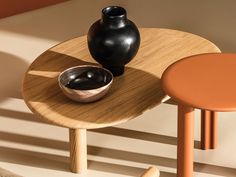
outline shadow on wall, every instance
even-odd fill
[[[9,97],[18,98],[22,98],[20,93],[23,76],[28,66],[28,64],[22,59],[18,57],[7,53],[1,52],[0,53],[0,84],[1,82],[0,91],[0,101],[5,99]]]
[[[39,152],[36,152],[27,150],[17,149],[7,147],[0,147],[0,156],[1,154],[0,160],[4,162],[12,163],[17,164],[43,168],[66,172],[70,173],[69,164],[69,157],[58,155]],[[115,164],[104,162],[92,160],[88,160],[88,166],[89,170],[101,171],[131,176],[137,177],[141,175],[146,169],[137,167],[125,166],[126,165]],[[97,152],[98,151],[104,151],[108,150],[109,151],[111,149],[105,149],[97,147],[91,146],[88,147],[89,153],[93,154]],[[175,177],[174,173],[165,172],[161,172],[161,176],[164,177]],[[119,151],[114,150],[115,151],[111,153],[119,153]]]
[[[39,1],[29,1],[27,0],[15,1],[1,0],[1,5],[0,18],[6,17],[9,16],[20,13],[27,11],[29,11],[33,9],[41,8],[47,6],[58,3],[65,1],[66,0],[55,0]]]
[[[101,15],[101,9],[106,6],[114,4],[119,5],[123,5],[118,1],[114,2],[106,0],[107,1],[82,0],[72,0],[44,8],[28,12],[0,20],[0,29],[6,31],[28,35],[37,37],[62,41],[73,37],[82,35],[87,34],[88,29],[94,21],[99,19]]]
[[[58,155],[32,151],[0,146],[0,161],[12,163],[38,167],[64,171],[69,171],[69,160],[68,156]],[[176,159],[140,153],[102,147],[90,146],[88,148],[88,154],[95,156],[135,162],[171,168],[176,168]],[[69,151],[69,143],[64,141],[19,134],[8,132],[0,131],[0,140],[10,142],[47,148],[65,151]],[[88,131],[99,133],[135,139],[172,145],[176,145],[177,139],[173,137],[144,132],[125,129],[123,128],[109,127],[100,129],[90,130]],[[89,169],[100,171],[111,172],[125,175],[136,176],[140,175],[145,169],[122,165],[90,160],[89,163]],[[225,176],[230,177],[235,177],[236,169],[228,167],[214,165],[196,162],[194,171],[208,174]],[[19,120],[40,122],[38,119],[34,118],[34,114],[4,109],[0,108],[0,116]],[[161,177],[175,177],[176,174],[161,171]],[[195,148],[200,148],[196,145],[200,142],[195,142]]]
[[[44,153],[40,152],[36,152],[28,150],[18,149],[7,147],[0,147],[0,161],[24,165],[44,168],[63,171],[69,171],[69,160],[68,156]],[[101,147],[94,146],[88,145],[88,153],[89,155],[102,157],[114,159],[123,160],[137,163],[149,164],[157,166],[161,166],[171,168],[176,168],[176,159],[139,153]],[[69,147],[68,142],[43,138],[36,137],[5,132],[0,132],[0,140],[5,141],[12,142],[29,145],[32,145],[40,147],[44,147],[61,150],[68,151]],[[141,168],[109,163],[100,161],[89,160],[89,169],[94,170],[114,173],[132,176],[138,176],[145,170]],[[214,165],[196,162],[195,164],[194,171],[208,174],[225,176],[230,177],[235,177],[236,169],[228,167]],[[175,177],[177,174],[162,171],[161,174],[162,177]],[[109,130],[104,129],[106,134],[110,134]],[[120,131],[127,131],[124,129],[120,129]]]
[[[229,52],[236,51],[234,47],[236,43],[235,30],[234,30],[236,26],[234,20],[236,17],[235,9],[236,1],[232,0],[228,0],[227,3],[220,1],[207,0],[203,1],[194,1],[182,0],[182,2],[170,0],[151,0],[147,2],[142,0],[131,0],[127,1],[121,0],[102,0],[98,1],[90,0],[70,0],[70,1],[33,11],[0,20],[0,29],[6,31],[18,33],[43,38],[56,40],[60,41],[77,36],[86,34],[88,29],[95,20],[100,19],[101,8],[110,5],[119,5],[125,7],[128,12],[128,17],[136,23],[140,27],[151,27],[168,28],[186,31],[205,37],[216,44],[225,52]]]
[[[10,171],[6,170],[2,168],[0,168],[0,173],[2,177],[23,177],[21,176],[20,176]]]

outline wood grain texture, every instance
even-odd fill
[[[75,173],[81,173],[87,170],[87,142],[86,129],[69,129],[70,147],[70,159],[71,171]]]
[[[74,102],[65,97],[58,86],[57,79],[59,73],[68,68],[73,66],[85,64],[97,64],[90,55],[88,50],[86,36],[78,37],[62,43],[48,50],[36,59],[31,65],[26,73],[23,83],[23,88],[22,90],[24,99],[29,108],[39,117],[52,123],[62,126],[75,129],[80,128],[84,128],[89,129],[110,126],[127,121],[136,117],[145,111],[159,105],[166,96],[161,87],[160,79],[163,72],[170,64],[184,57],[200,53],[219,52],[221,51],[211,42],[199,36],[184,32],[166,29],[148,28],[140,28],[141,40],[141,45],[138,53],[134,59],[128,64],[124,76],[116,77],[109,93],[100,101],[88,104]]]
[[[140,176],[142,177],[159,177],[160,175],[160,174],[159,170],[155,167],[149,167],[149,169],[145,171],[143,175]]]

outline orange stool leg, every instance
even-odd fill
[[[203,110],[201,112],[201,148],[204,150],[211,149],[215,149],[217,144],[217,113],[213,111],[209,111]]]
[[[177,154],[177,177],[192,177],[193,171],[193,160],[194,140],[194,109],[190,107],[183,105],[178,104],[178,135]]]

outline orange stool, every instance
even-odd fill
[[[177,177],[191,177],[193,172],[193,160],[194,138],[194,108],[202,109],[202,121],[201,126],[202,130],[201,141],[202,149],[213,149],[216,145],[216,112],[236,111],[236,54],[208,53],[210,54],[202,54],[188,57],[178,61],[168,67],[162,75],[162,86],[164,91],[174,100],[178,103],[178,130],[177,165]]]

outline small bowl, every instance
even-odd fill
[[[75,101],[87,103],[85,102],[92,102],[97,100],[101,98],[106,95],[113,81],[113,77],[112,73],[108,70],[101,67],[96,66],[92,65],[79,65],[81,66],[77,66],[69,68],[64,71],[59,75],[58,79],[59,85],[64,94],[69,98]]]

